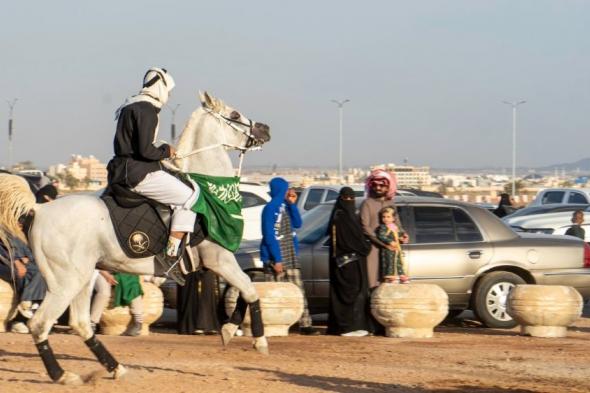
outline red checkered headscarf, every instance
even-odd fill
[[[387,199],[391,199],[395,196],[397,188],[397,181],[394,173],[388,172],[383,169],[379,168],[371,171],[365,182],[365,190],[367,195],[370,195],[370,191],[371,187],[374,183],[379,183],[388,185],[388,190],[386,196]]]

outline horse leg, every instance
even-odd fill
[[[48,291],[41,305],[29,322],[29,326],[37,349],[49,376],[55,382],[67,385],[79,385],[84,384],[82,380],[77,374],[62,370],[48,342],[48,335],[54,323],[67,308],[73,296],[64,291],[64,293],[59,295]]]
[[[237,288],[240,292],[238,299],[236,310],[232,315],[229,322],[222,327],[222,336],[223,344],[226,346],[233,337],[245,315],[246,303],[250,306],[250,312],[252,324],[252,331],[254,338],[254,347],[259,353],[268,354],[268,343],[264,333],[264,328],[262,320],[258,295],[248,275],[241,270],[233,254],[227,250],[211,242],[205,241],[200,244],[199,251],[205,266],[224,278],[229,284]]]
[[[114,379],[120,379],[127,371],[125,367],[118,362],[97,338],[91,327],[90,316],[90,303],[92,291],[91,280],[85,285],[71,303],[70,308],[70,319],[69,323],[71,327],[84,341],[84,342],[93,353],[101,365],[105,367],[109,373],[113,373]]]

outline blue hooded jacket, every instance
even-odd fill
[[[289,187],[288,183],[284,178],[276,177],[269,182],[271,199],[263,209],[261,221],[262,229],[262,240],[260,246],[260,257],[265,266],[269,261],[278,262],[282,261],[280,246],[278,238],[280,224],[279,220],[281,207],[285,205],[285,211],[289,214],[291,221],[291,225],[293,229],[301,228],[302,220],[296,205],[285,201],[285,196]],[[296,255],[298,254],[298,240],[294,230],[294,247]]]

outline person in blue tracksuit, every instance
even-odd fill
[[[298,260],[298,242],[295,230],[301,227],[302,221],[296,205],[297,196],[294,191],[289,189],[289,184],[284,178],[276,177],[269,182],[271,199],[263,209],[261,222],[262,228],[262,238],[260,248],[260,256],[264,264],[266,280],[292,282],[301,289],[304,300],[304,311],[299,323],[300,333],[308,335],[318,334],[317,330],[313,328],[301,275],[301,269]]]

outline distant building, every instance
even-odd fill
[[[419,188],[430,185],[432,180],[430,173],[430,167],[426,166],[417,167],[408,165],[398,166],[394,164],[387,164],[374,167],[383,167],[387,170],[396,174],[398,188]]]
[[[48,175],[58,177],[68,174],[75,178],[82,183],[86,184],[92,188],[99,188],[106,185],[108,175],[106,165],[93,156],[84,157],[80,155],[72,155],[69,163],[65,165],[61,164],[50,166],[48,170]]]

